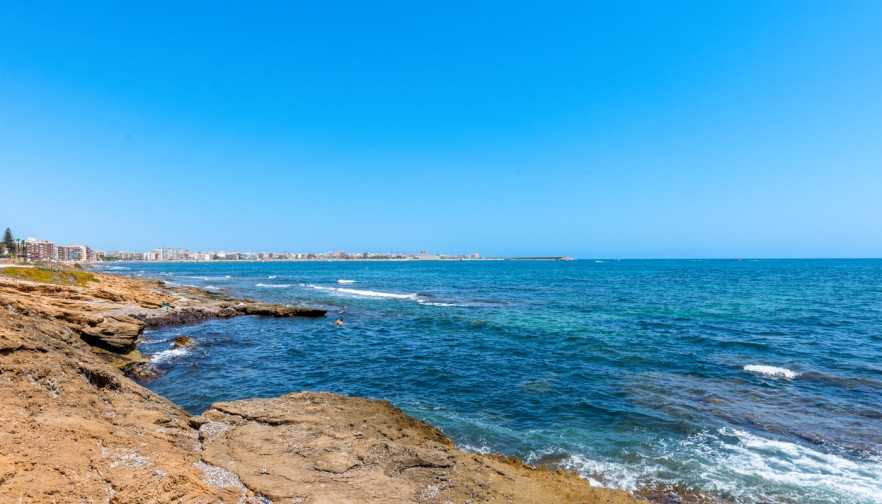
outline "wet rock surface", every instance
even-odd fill
[[[185,335],[179,335],[175,337],[173,343],[173,348],[182,348],[192,346],[196,344],[196,341],[192,337]]]
[[[148,327],[159,327],[192,324],[201,322],[212,319],[216,317],[216,313],[212,310],[201,308],[184,308],[180,309],[162,308],[161,309],[149,312],[140,311],[132,314],[131,316],[141,321]]]
[[[235,309],[242,314],[263,316],[276,317],[290,317],[294,316],[309,317],[320,317],[326,314],[327,310],[313,308],[291,307],[263,303],[249,302],[245,302],[229,307]]]
[[[321,317],[327,314],[327,310],[315,308],[291,307],[249,301],[223,302],[208,297],[195,300],[201,306],[186,306],[195,303],[193,299],[185,298],[174,305],[153,310],[137,310],[130,313],[130,317],[140,320],[148,327],[157,327],[181,325],[197,323],[216,318],[229,318],[242,315],[251,315],[273,317]]]

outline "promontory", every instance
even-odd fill
[[[146,326],[187,323],[234,316],[323,317],[324,310],[267,305],[191,288],[172,288],[156,280],[65,269],[6,267],[0,272],[0,503],[218,503],[517,503],[627,503],[639,501],[627,492],[591,487],[585,479],[559,469],[535,468],[509,457],[460,451],[440,430],[406,415],[386,401],[311,392],[292,393],[276,398],[217,402],[201,415],[194,416],[128,378],[148,363],[136,350]]]

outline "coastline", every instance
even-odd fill
[[[216,404],[196,417],[126,377],[119,369],[145,363],[135,347],[145,326],[196,323],[205,319],[248,315],[321,317],[325,313],[240,300],[192,287],[168,287],[158,280],[92,273],[95,280],[80,286],[37,282],[0,275],[0,346],[0,397],[6,407],[0,415],[4,428],[0,436],[0,502],[35,502],[84,499],[102,502],[218,502],[368,502],[602,502],[615,503],[640,502],[627,492],[592,487],[576,474],[527,466],[518,459],[460,451],[438,430],[401,412],[388,402],[322,393],[288,394],[278,398],[241,400]]]

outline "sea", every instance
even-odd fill
[[[160,278],[170,285],[190,285],[260,301],[329,309],[328,316],[319,319],[242,317],[146,331],[141,348],[165,374],[144,385],[197,415],[214,402],[306,391],[323,391],[388,400],[405,412],[440,429],[464,450],[517,456],[529,463],[574,470],[595,485],[654,495],[698,496],[708,502],[765,503],[882,503],[882,260],[578,260],[574,261],[487,261],[114,263],[99,270]],[[172,339],[184,333],[198,341],[194,348],[172,349]]]

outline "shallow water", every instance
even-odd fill
[[[248,263],[132,263],[114,271],[155,276],[176,284],[228,290],[232,295],[285,304],[328,307],[331,311],[326,319],[276,319],[247,317],[148,331],[143,347],[168,374],[146,386],[198,414],[215,401],[316,390],[385,399],[446,432],[463,449],[516,455],[532,463],[550,463],[576,470],[595,483],[632,490],[669,486],[693,490],[737,502],[882,502],[882,260],[857,260],[683,261]],[[174,334],[194,336],[197,347],[168,353]],[[342,328],[332,325],[339,313],[347,323]]]

